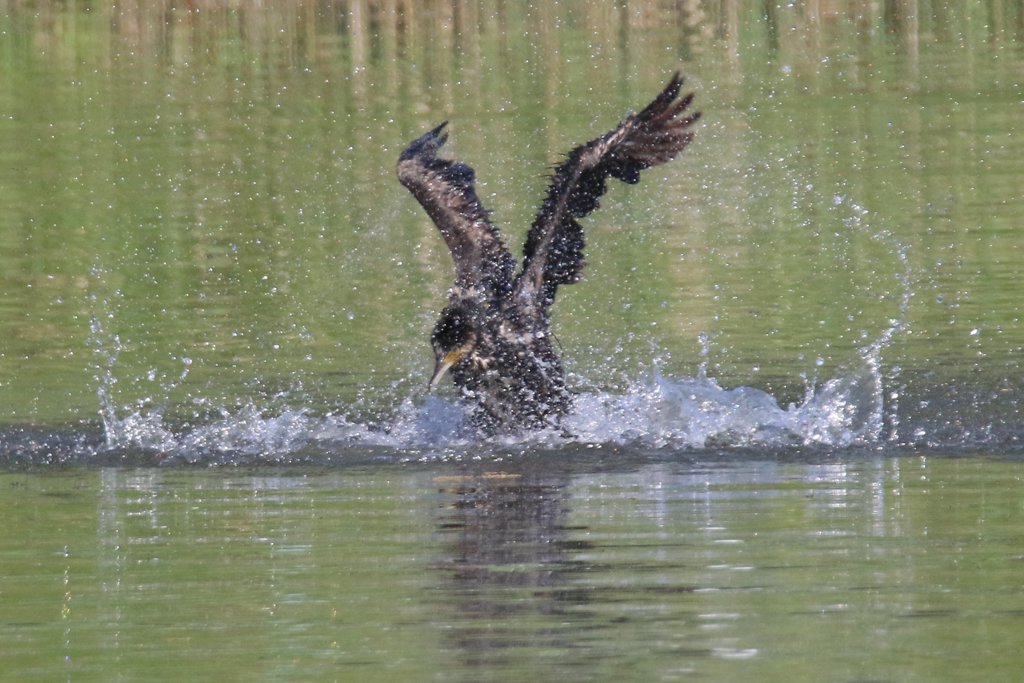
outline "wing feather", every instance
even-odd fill
[[[437,157],[437,152],[447,141],[446,122],[413,141],[400,155],[397,165],[397,177],[421,204],[440,231],[451,253],[456,269],[455,286],[479,296],[494,296],[509,291],[515,266],[515,260],[505,245],[496,226],[491,222],[489,214],[477,196],[474,187],[475,173],[471,167],[461,162]]]
[[[529,231],[524,251],[523,271],[515,281],[513,293],[517,300],[545,308],[553,302],[558,285],[576,283],[580,278],[584,262],[583,255],[584,239],[582,226],[576,221],[598,208],[600,199],[607,189],[607,178],[612,177],[629,184],[638,183],[641,170],[670,161],[691,142],[694,133],[691,127],[700,117],[699,111],[684,115],[694,99],[692,92],[677,100],[683,81],[677,72],[658,96],[639,113],[629,116],[613,130],[571,151],[564,162],[556,168],[551,178],[547,195]]]

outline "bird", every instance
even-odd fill
[[[672,161],[692,140],[701,112],[691,111],[695,93],[680,95],[684,80],[677,71],[657,96],[643,109],[623,119],[614,129],[571,150],[551,173],[546,195],[526,236],[521,270],[476,192],[474,170],[464,162],[437,156],[448,137],[446,121],[412,141],[399,156],[396,169],[399,182],[409,190],[439,230],[454,261],[455,279],[430,338],[436,362],[427,389],[434,390],[447,372],[471,409],[471,423],[488,433],[517,432],[560,427],[561,419],[570,412],[573,400],[550,327],[550,311],[559,285],[572,285],[582,278],[584,233],[579,220],[597,209],[609,178],[636,185],[642,170]]]

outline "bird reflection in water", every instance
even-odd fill
[[[585,566],[574,558],[574,553],[587,545],[569,537],[575,530],[566,527],[568,511],[565,481],[519,472],[488,472],[471,475],[436,478],[442,500],[438,531],[449,541],[438,568],[445,574],[443,609],[457,611],[451,633],[452,644],[467,667],[496,666],[512,661],[521,661],[523,649],[557,647],[571,650],[572,640],[579,637],[575,628],[570,632],[565,625],[580,618],[579,607],[587,602],[586,591],[574,591],[569,581]],[[559,630],[565,630],[565,642],[560,642]]]

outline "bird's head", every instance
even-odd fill
[[[433,389],[449,369],[472,352],[476,346],[478,338],[476,319],[470,307],[462,304],[451,304],[444,309],[432,333],[431,340],[435,355],[436,363],[428,388]]]

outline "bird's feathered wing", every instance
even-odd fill
[[[613,177],[630,184],[638,183],[640,171],[672,160],[693,138],[692,125],[701,117],[699,112],[684,114],[693,100],[692,92],[677,100],[683,81],[677,72],[659,95],[642,111],[627,118],[612,131],[572,150],[551,177],[548,193],[529,231],[524,251],[523,270],[514,283],[513,295],[520,304],[535,306],[543,311],[553,302],[558,285],[578,282],[584,262],[582,251],[584,244],[583,229],[576,220],[589,214],[599,206],[599,199],[606,191],[607,178]]]
[[[463,290],[461,295],[490,296],[507,292],[511,285],[515,261],[476,194],[474,187],[475,173],[471,167],[461,162],[437,157],[437,152],[446,141],[445,122],[413,141],[398,158],[397,173],[400,181],[416,198],[439,229],[451,253],[456,269],[455,288]]]

